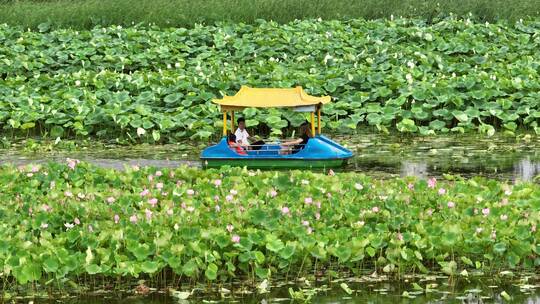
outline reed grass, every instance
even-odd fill
[[[449,0],[444,1],[422,0],[317,0],[208,0],[202,1],[182,0],[42,0],[0,0],[0,22],[36,29],[39,24],[48,22],[54,27],[67,27],[85,29],[97,26],[120,25],[129,25],[133,23],[153,23],[159,26],[192,27],[197,23],[211,24],[220,21],[252,23],[259,19],[272,20],[283,23],[298,19],[322,18],[344,20],[354,18],[376,19],[381,18],[388,18],[392,15],[396,16],[424,18],[429,21],[438,16],[445,16],[451,13],[464,16],[470,13],[481,20],[492,21],[504,19],[515,20],[540,16],[540,0],[509,1],[505,0],[471,0],[467,1]]]

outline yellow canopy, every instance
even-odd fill
[[[312,106],[329,103],[332,97],[328,96],[319,97],[311,96],[304,92],[301,86],[298,86],[294,88],[251,88],[247,86],[241,86],[241,89],[233,96],[224,96],[223,99],[213,99],[212,101],[221,106],[222,111],[233,110],[240,110],[244,108],[254,107],[258,108],[279,107],[295,107]]]

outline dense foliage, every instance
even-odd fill
[[[429,181],[408,179],[377,180],[353,173],[323,175],[310,172],[255,172],[241,169],[203,170],[192,168],[158,171],[154,168],[130,168],[122,172],[98,168],[70,159],[67,164],[56,164],[20,168],[0,167],[0,213],[2,217],[0,248],[0,264],[4,281],[14,276],[20,284],[32,281],[48,282],[52,279],[74,278],[84,274],[114,277],[153,274],[166,269],[186,278],[224,281],[234,276],[267,278],[320,270],[356,272],[375,268],[388,273],[397,272],[440,270],[451,275],[474,268],[486,271],[519,267],[534,268],[540,265],[539,233],[536,228],[540,220],[540,187],[536,184],[525,183],[513,185],[484,179]]]
[[[287,87],[302,85],[312,95],[330,94],[335,101],[324,109],[324,123],[327,129],[344,131],[368,124],[383,130],[395,127],[398,131],[426,134],[477,129],[491,136],[498,127],[511,133],[522,127],[540,132],[539,74],[540,21],[509,23],[475,23],[468,20],[446,19],[431,25],[419,20],[398,19],[385,21],[297,21],[284,25],[261,21],[255,25],[233,24],[162,29],[154,27],[119,27],[95,28],[89,31],[60,30],[50,31],[45,24],[37,31],[25,31],[5,25],[0,26],[0,127],[18,133],[34,132],[51,136],[94,135],[106,138],[124,137],[137,138],[136,129],[155,140],[172,140],[189,136],[208,138],[220,128],[219,109],[210,102],[211,98],[234,94],[242,84],[258,87]],[[263,112],[251,109],[243,111],[249,127],[267,125],[278,135],[281,128],[299,125],[304,118],[301,114],[275,111]]]

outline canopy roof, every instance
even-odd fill
[[[241,86],[241,89],[233,96],[224,96],[223,99],[212,99],[213,102],[220,105],[223,111],[230,110],[234,110],[252,107],[259,108],[282,107],[299,107],[312,106],[329,103],[331,100],[331,96],[325,96],[319,97],[311,96],[304,92],[301,86],[298,86],[294,88],[251,88],[247,86]]]

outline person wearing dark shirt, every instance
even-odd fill
[[[291,141],[284,142],[280,145],[282,146],[280,153],[283,154],[287,154],[296,153],[305,147],[305,146],[308,142],[310,137],[312,137],[311,131],[308,122],[304,123],[300,126],[300,135],[298,139],[291,140]]]

